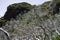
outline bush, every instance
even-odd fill
[[[7,21],[8,20],[5,20],[1,18],[0,19],[0,27],[4,26]]]
[[[53,40],[60,40],[60,36],[57,36],[52,39]]]
[[[41,10],[42,12],[46,11],[46,10],[49,5],[50,1],[48,1],[46,2],[41,5]]]
[[[20,3],[17,3],[10,5],[7,7],[7,11],[4,16],[4,19],[10,20],[12,18],[16,18],[17,15],[21,14],[21,15],[29,11],[34,7],[28,3],[24,2]]]

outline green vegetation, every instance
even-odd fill
[[[41,5],[41,11],[44,12],[46,11],[48,6],[49,6],[50,1],[46,2]]]
[[[60,36],[55,36],[57,37],[53,37],[52,40],[60,40]]]
[[[25,2],[21,2],[23,3],[17,3],[10,5],[7,7],[7,11],[4,16],[3,18],[7,20],[11,20],[9,19],[14,18],[15,19],[17,15],[21,14],[21,15],[28,12],[29,11],[34,7],[30,4]]]
[[[5,20],[1,18],[0,21],[0,27],[4,26],[7,20]]]
[[[28,3],[24,2],[20,3],[15,3],[11,5],[8,6],[7,10],[13,10],[19,8],[17,9],[26,8],[30,10],[32,7],[32,5]]]
[[[60,3],[60,0],[55,0],[55,3],[58,3],[56,4]]]

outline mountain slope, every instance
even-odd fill
[[[9,32],[11,38],[11,40],[50,40],[51,38],[52,40],[56,40],[54,39],[55,37],[58,37],[59,39],[60,33],[59,32],[60,32],[60,14],[51,15],[51,14],[49,14],[49,12],[46,9],[49,4],[47,4],[47,3],[49,3],[49,2],[46,2],[46,4],[45,3],[39,6],[35,6],[35,7],[33,7],[33,9],[31,9],[30,11],[26,12],[22,16],[20,13],[18,16],[17,15],[15,19],[14,18],[12,18],[8,21],[5,24],[4,26],[1,27],[6,30],[7,32]],[[44,4],[46,7],[44,7]],[[41,11],[41,10],[44,10],[44,11]],[[42,7],[44,7],[44,9]],[[22,11],[22,12],[24,12]],[[46,5],[47,5],[47,6]],[[52,38],[53,38],[53,39]]]

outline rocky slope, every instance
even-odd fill
[[[6,12],[7,15],[7,12],[8,12],[8,15],[11,14],[10,16],[7,16],[7,17],[10,17],[11,16],[11,18],[9,20],[6,20],[6,19],[8,19],[8,18],[6,18],[6,16],[3,17],[3,20],[6,20],[6,21],[3,22],[4,23],[5,22],[4,26],[1,26],[3,29],[6,30],[10,35],[11,40],[60,40],[60,14],[56,13],[54,15],[52,15],[53,12],[50,13],[50,11],[48,11],[49,9],[46,8],[49,6],[50,1],[49,2],[46,2],[41,5],[38,6],[33,6],[33,5],[28,4],[29,6],[26,8],[25,6],[24,6],[25,4],[24,5],[22,4],[23,6],[22,7],[23,7],[23,11],[21,11],[22,9],[20,8],[21,4],[16,4],[14,5],[13,3],[12,8],[11,10],[9,9],[9,11]],[[27,10],[27,8],[28,8],[29,11],[25,12],[25,10]],[[15,9],[14,8],[18,8],[16,11],[14,11]],[[17,14],[18,13],[18,15],[16,16],[16,15],[14,15],[16,13]],[[23,15],[21,15],[21,12],[23,13]],[[30,7],[32,7],[32,9]],[[10,10],[11,12],[9,12]],[[19,12],[17,12],[18,10]],[[11,16],[13,14],[13,16]],[[13,16],[15,16],[14,18]],[[17,5],[17,6],[14,6]],[[53,10],[56,11],[56,10]],[[17,6],[19,6],[17,7]],[[13,8],[13,7],[15,7]],[[27,5],[27,4],[26,4]],[[11,5],[10,5],[11,6]],[[19,8],[18,7],[19,7]],[[25,7],[25,8],[24,8]],[[50,8],[50,7],[49,7]],[[20,9],[19,8],[20,8]],[[29,9],[30,8],[30,9]],[[19,9],[19,10],[18,9]],[[31,10],[30,10],[31,9]],[[11,10],[12,10],[12,11]],[[14,12],[14,13],[13,13]],[[12,14],[11,14],[12,13]],[[2,20],[2,19],[1,20]]]

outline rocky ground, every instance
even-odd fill
[[[42,5],[38,5],[40,6],[37,6],[27,12],[23,12],[24,14],[23,15],[19,14],[20,15],[16,16],[15,20],[14,18],[12,18],[6,22],[4,26],[1,27],[8,32],[10,37],[8,37],[12,40],[55,40],[60,39],[59,36],[60,38],[60,13],[58,14],[54,14],[56,15],[49,14],[49,10],[48,12],[47,9],[43,6],[42,8]],[[47,8],[47,4],[44,3],[44,4]],[[57,39],[55,38],[58,37]],[[20,8],[20,10],[21,10],[21,9]],[[42,9],[43,9],[43,10],[42,11]],[[45,11],[44,12],[44,10],[45,10]]]

